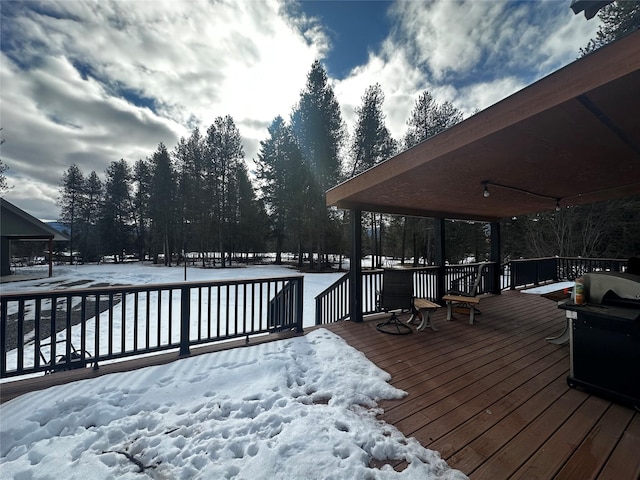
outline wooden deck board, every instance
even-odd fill
[[[380,317],[360,323],[342,322],[326,326],[391,375],[393,385],[408,392],[404,399],[380,402],[385,413],[380,418],[393,424],[407,436],[413,436],[426,447],[438,451],[449,464],[475,479],[539,478],[544,479],[638,479],[640,474],[640,414],[632,409],[569,387],[565,381],[569,371],[569,347],[548,344],[544,338],[559,333],[564,325],[564,312],[558,309],[556,303],[542,297],[515,292],[506,292],[502,295],[484,298],[480,304],[482,313],[471,327],[463,315],[456,315],[451,323],[446,321],[446,311],[440,309],[433,316],[438,332],[429,330],[402,336],[387,335],[376,331],[375,324],[387,318]],[[406,465],[399,460],[394,467],[400,471]]]

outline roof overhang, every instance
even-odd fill
[[[640,194],[640,30],[635,32],[576,61],[447,130],[329,190],[326,196],[327,205],[340,208],[405,215],[489,221],[554,209],[558,203],[562,206],[578,205]],[[483,182],[488,182],[490,196],[485,199]]]
[[[70,241],[69,236],[56,230],[50,226],[32,216],[23,210],[4,199],[0,198],[1,224],[0,235],[6,238],[25,241],[34,240],[46,240],[50,239],[56,241]]]

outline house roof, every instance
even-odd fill
[[[4,199],[0,198],[0,236],[5,237],[24,240],[33,240],[52,239],[56,241],[69,241],[69,237],[32,216],[23,210]]]
[[[327,205],[340,208],[408,215],[488,221],[554,209],[556,205],[565,206],[582,204],[640,194],[640,42],[640,30],[583,57],[445,131],[329,190],[326,195]],[[490,194],[486,199],[483,195],[485,183]]]

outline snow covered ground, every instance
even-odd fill
[[[0,406],[0,477],[18,479],[113,479],[118,478],[195,479],[466,479],[462,473],[449,468],[439,456],[376,418],[379,400],[399,398],[406,394],[387,384],[390,377],[339,337],[321,328],[302,337],[179,360],[169,365],[148,368],[78,382],[24,395]],[[157,283],[182,281],[183,269],[133,265],[56,267],[54,280],[69,284],[80,279],[90,279],[90,283]],[[265,266],[241,269],[213,270],[188,269],[187,280],[289,276],[296,272],[284,267]],[[313,322],[313,298],[342,274],[305,274],[305,325]],[[50,288],[49,279],[1,285],[3,292]],[[404,459],[409,467],[398,473],[384,462]]]

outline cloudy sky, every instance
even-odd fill
[[[56,202],[63,173],[75,162],[86,175],[95,170],[102,178],[109,163],[123,158],[131,163],[151,155],[161,141],[172,150],[181,136],[187,136],[196,125],[205,130],[217,116],[231,115],[241,132],[247,162],[256,157],[260,141],[267,137],[267,127],[278,114],[287,119],[303,88],[312,62],[319,58],[327,70],[342,110],[343,119],[352,131],[355,111],[367,86],[379,82],[386,96],[384,108],[388,128],[400,140],[418,94],[428,89],[439,103],[449,101],[466,114],[485,108],[577,58],[580,50],[595,34],[600,20],[572,14],[569,0],[525,1],[346,1],[206,0],[68,1],[5,1],[1,2],[0,115],[2,161],[8,166],[7,179],[12,188],[4,197],[40,219],[55,220],[60,213]]]

